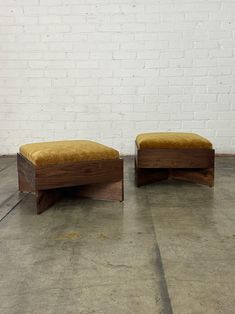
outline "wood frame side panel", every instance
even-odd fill
[[[138,149],[136,159],[138,168],[214,168],[214,149],[146,149],[142,150]]]
[[[123,159],[114,159],[112,160],[83,161],[82,162],[69,164],[57,165],[50,165],[42,167],[36,167],[36,189],[41,190],[57,188],[84,185],[100,183],[113,182],[123,180]]]
[[[18,177],[18,181],[19,191],[24,192],[35,192],[35,169],[34,165],[25,158],[20,154],[17,154],[17,163]]]
[[[214,149],[139,149],[136,143],[136,153],[135,158],[136,168],[135,172],[136,178],[136,186],[139,186],[162,180],[167,179],[167,171],[168,173],[168,178],[182,180],[207,185],[211,187],[214,186],[214,167],[215,153]]]

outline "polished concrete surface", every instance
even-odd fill
[[[75,314],[79,313],[118,314],[150,314],[154,313],[169,314],[173,313],[184,314],[198,313],[217,314],[235,314],[235,157],[221,157],[216,159],[216,179],[214,188],[183,182],[162,182],[139,188],[134,187],[133,160],[126,158],[125,163],[125,199],[124,203],[98,201],[83,199],[65,199],[38,217],[32,195],[17,193],[16,158],[0,158],[0,314]]]

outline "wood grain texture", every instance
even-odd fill
[[[123,159],[115,159],[113,160],[84,161],[78,163],[58,165],[53,165],[41,167],[36,167],[36,189],[39,190],[62,187],[85,185],[96,183],[115,182],[123,179]]]
[[[138,168],[212,168],[214,161],[214,150],[210,149],[152,149],[154,150],[148,149],[143,149],[141,150],[137,150],[137,164]]]
[[[94,199],[99,200],[108,200],[112,201],[116,200],[119,201],[123,201],[124,197],[123,186],[123,180],[119,180],[121,181],[106,183],[102,183],[86,185],[75,187],[69,188],[68,190],[69,196],[74,197],[82,197]]]
[[[214,169],[212,168],[208,168],[210,169],[172,169],[172,173],[171,178],[179,180],[187,181],[202,184],[210,186],[208,187],[213,187],[214,185]]]
[[[145,168],[137,168],[135,163],[135,185],[138,187],[142,186],[159,181],[165,180],[168,179],[169,172],[168,169],[163,169]]]
[[[36,200],[37,214],[40,214],[56,203],[58,201],[64,196],[63,189],[52,189],[48,190],[41,190],[36,192],[35,197],[36,195]]]
[[[214,159],[215,153],[213,149],[138,149],[136,144],[136,158],[135,165],[136,187],[157,181],[167,179],[167,178],[183,180],[207,185],[211,187],[214,185]]]
[[[18,177],[18,181],[19,191],[24,192],[35,192],[35,169],[32,163],[30,162],[21,155],[19,154],[17,154],[17,163]]]
[[[121,159],[89,161],[84,161],[77,163],[70,164],[51,165],[40,167],[36,167],[22,155],[18,153],[17,157],[18,169],[19,191],[34,192],[36,201],[37,213],[39,214],[47,209],[64,196],[68,194],[68,187],[75,187],[70,191],[76,191],[76,196],[108,200],[117,200],[122,201],[124,197],[123,186],[123,160]]]

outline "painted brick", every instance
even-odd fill
[[[0,0],[0,139],[1,143],[0,154],[16,153],[19,145],[28,142],[73,138],[89,138],[117,148],[124,154],[133,154],[135,134],[151,131],[180,131],[197,132],[209,138],[214,144],[218,152],[235,153],[235,90],[234,69],[235,59],[234,46],[235,8],[234,1],[226,0],[197,1],[193,0],[166,1],[98,0]]]

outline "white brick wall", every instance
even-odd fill
[[[123,154],[133,153],[134,140],[137,133],[150,131],[192,131],[204,135],[213,141],[218,152],[235,153],[235,0],[61,0],[0,0],[0,154],[16,153],[19,145],[28,142],[63,139],[90,138],[120,149]]]

